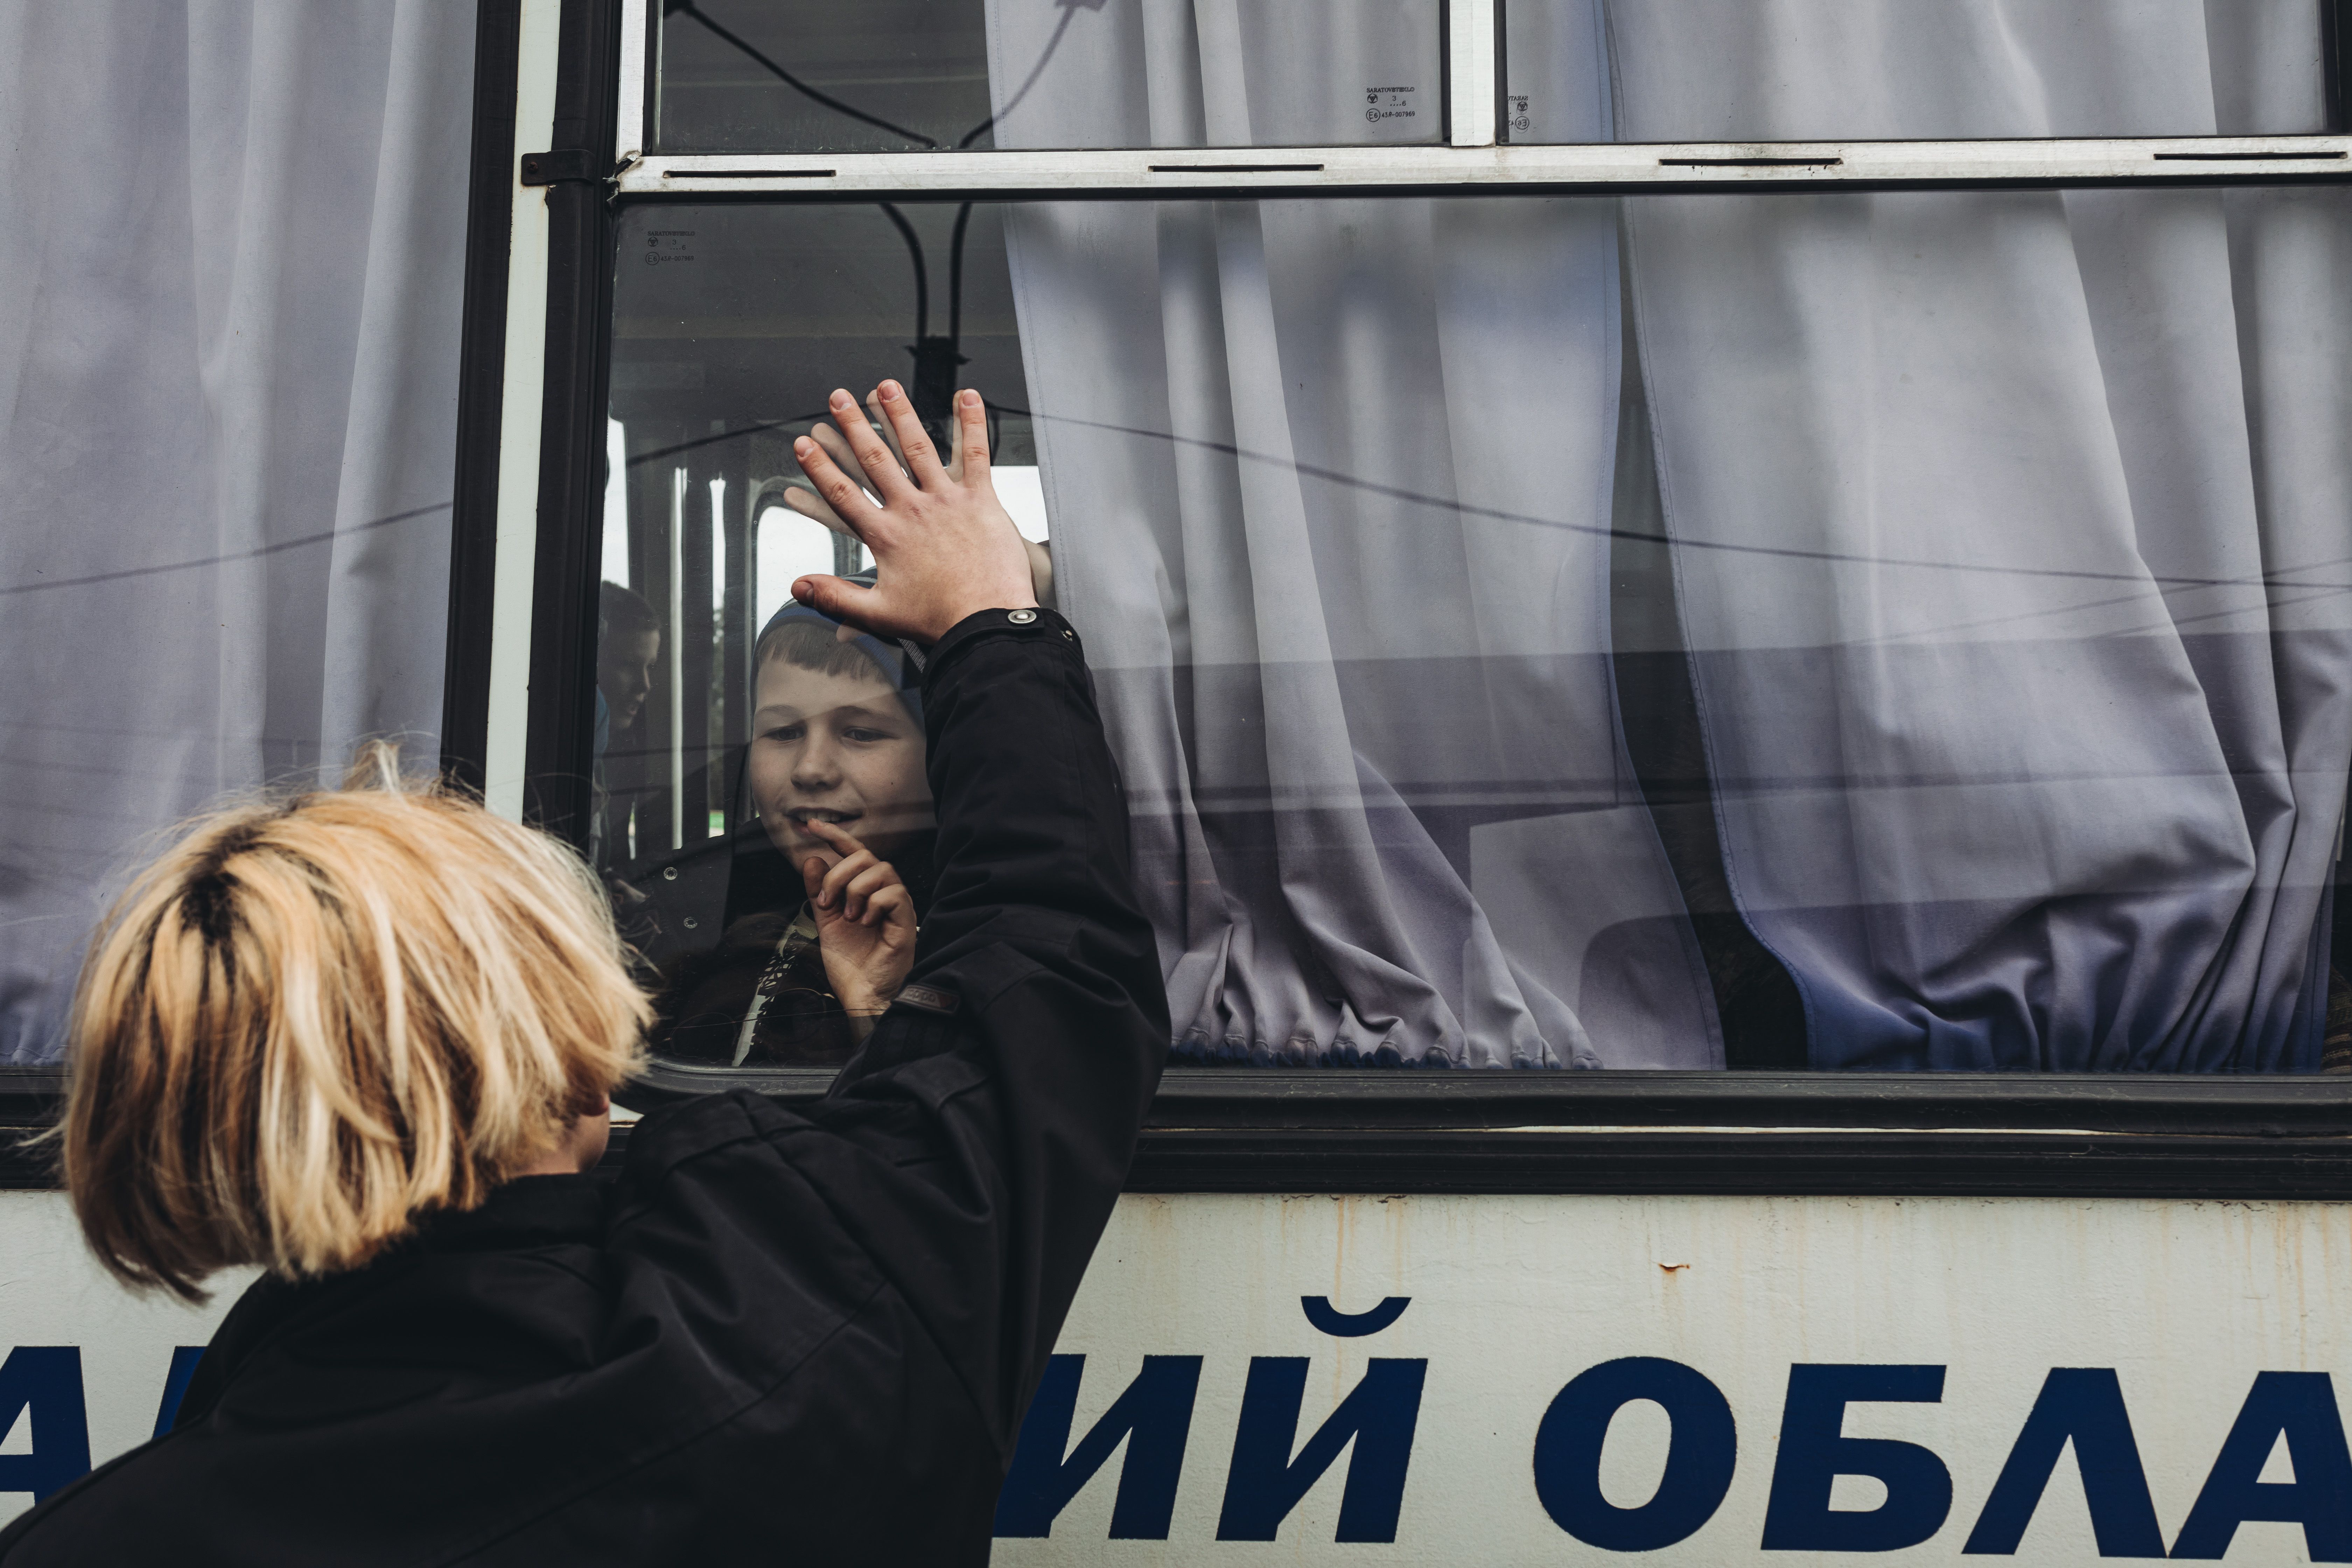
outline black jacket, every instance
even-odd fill
[[[995,1496],[1019,1421],[1121,1184],[1170,1037],[1156,950],[1129,884],[1125,814],[1076,638],[1051,611],[1019,627],[988,611],[943,637],[925,676],[930,779],[940,814],[939,884],[912,978],[956,1000],[951,1014],[896,1005],[822,1103],[797,1114],[746,1092],[689,1100],[639,1125],[616,1184],[584,1176],[522,1178],[361,1270],[301,1284],[264,1280],[240,1300],[203,1358],[173,1431],[72,1485],[0,1535],[5,1568],[58,1564],[944,1563],[985,1562]]]

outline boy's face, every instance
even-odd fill
[[[838,858],[803,825],[812,815],[836,824],[885,860],[893,860],[914,837],[933,825],[932,802],[925,773],[926,740],[887,683],[877,674],[830,675],[770,658],[758,672],[749,768],[752,794],[768,837],[797,868],[813,850],[831,860]]]

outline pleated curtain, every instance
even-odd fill
[[[78,952],[110,893],[167,825],[224,795],[273,782],[338,777],[358,738],[397,736],[423,766],[437,763],[475,26],[469,0],[278,3],[251,0],[79,0],[0,5],[0,116],[11,154],[0,170],[0,247],[12,307],[1,312],[0,549],[0,1064],[54,1061]]]

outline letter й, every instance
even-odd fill
[[[1250,1364],[1217,1533],[1218,1540],[1275,1541],[1281,1521],[1353,1440],[1334,1540],[1342,1542],[1394,1542],[1427,1364],[1426,1359],[1370,1359],[1363,1378],[1291,1458],[1309,1364],[1306,1357],[1254,1357]]]

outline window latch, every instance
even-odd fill
[[[522,155],[520,162],[520,184],[526,186],[542,186],[570,183],[602,184],[604,177],[590,173],[590,153],[586,149],[568,148],[540,152]]]

